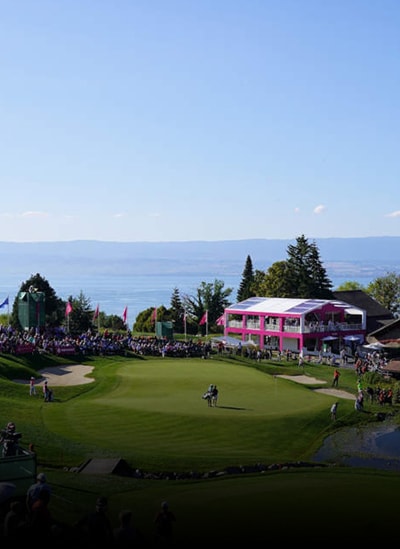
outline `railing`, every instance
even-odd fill
[[[300,327],[299,325],[284,325],[283,327],[283,331],[286,332],[295,333],[299,333],[301,332]]]
[[[25,496],[28,489],[36,480],[36,453],[20,448],[17,455],[8,457],[0,457],[0,480],[10,482],[16,486],[16,489],[13,496]]]
[[[236,328],[242,328],[243,324],[242,321],[232,320],[231,320],[227,322],[227,326],[229,327]]]
[[[258,321],[253,321],[249,320],[251,321],[247,321],[246,326],[248,329],[252,329],[256,330],[260,329],[260,322]]]

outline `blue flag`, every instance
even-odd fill
[[[9,304],[9,297],[8,297],[0,304],[0,308],[1,308]]]

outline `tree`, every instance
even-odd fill
[[[65,311],[65,303],[62,299],[58,298],[54,290],[46,279],[37,273],[21,284],[19,292],[28,292],[30,291],[43,292],[45,297],[44,303],[45,317],[45,325],[48,327],[57,327],[61,325],[64,319]],[[21,327],[18,316],[18,296],[14,301],[10,318],[10,324],[16,328],[21,329]]]
[[[311,280],[309,286],[309,293],[310,297],[322,299],[329,299],[333,297],[331,280],[328,278],[326,270],[323,266],[320,258],[320,254],[315,242],[310,244],[309,256],[307,260],[309,263]]]
[[[245,266],[242,274],[242,278],[237,294],[237,302],[240,302],[254,296],[255,294],[252,289],[254,281],[254,273],[252,261],[249,254],[246,259]]]
[[[116,314],[110,315],[106,315],[102,312],[100,312],[99,317],[99,326],[115,331],[126,331],[126,326],[121,316],[115,315]]]
[[[65,321],[69,333],[74,334],[80,334],[87,331],[93,327],[93,309],[91,305],[90,299],[85,296],[82,291],[77,298],[69,297],[68,301],[72,306],[72,310],[66,318]],[[65,311],[65,305],[64,307],[64,313]]]
[[[348,280],[350,281],[346,281],[340,285],[336,288],[336,291],[350,291],[361,290],[366,291],[366,290],[362,284],[356,281],[354,281]]]
[[[296,244],[288,246],[287,250],[288,256],[287,260],[278,261],[272,264],[265,273],[258,270],[254,273],[252,288],[254,295],[270,297],[291,298],[310,298],[329,299],[333,297],[332,288],[332,283],[328,277],[326,271],[321,262],[319,251],[315,243],[309,243],[303,234],[302,235],[296,239]]]
[[[193,321],[194,319],[198,326],[205,312],[208,311],[208,326],[215,325],[217,320],[224,312],[224,311],[231,303],[228,299],[234,288],[228,288],[224,289],[224,282],[221,280],[215,279],[213,283],[201,282],[200,287],[197,289],[196,296],[191,296],[187,295],[183,296],[183,306],[189,317]]]
[[[175,287],[172,294],[171,299],[169,314],[174,327],[174,331],[178,333],[184,333],[184,309],[178,288]]]
[[[137,315],[133,330],[137,332],[142,332],[155,333],[155,322],[159,321],[161,322],[170,320],[170,313],[168,309],[163,305],[157,307],[157,318],[154,318],[154,307],[148,308]]]
[[[389,310],[395,315],[398,316],[400,311],[400,275],[393,272],[388,272],[386,276],[380,277],[377,278],[368,285],[365,292],[367,293],[383,306]]]
[[[268,269],[266,273],[256,272],[255,280],[257,280],[256,295],[268,297],[291,297],[291,289],[289,285],[287,272],[288,266],[286,261],[279,261],[272,264]]]
[[[306,236],[302,235],[296,239],[296,245],[288,245],[287,252],[288,254],[286,274],[290,295],[285,297],[312,298],[326,299],[332,297],[332,283],[328,277],[325,269],[322,264],[316,243],[309,243]]]

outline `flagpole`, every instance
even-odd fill
[[[187,337],[187,333],[186,320],[187,322],[186,315],[186,309],[184,312],[184,338],[186,342]]]
[[[208,310],[206,310],[206,337],[208,337]]]
[[[152,312],[151,314],[151,318],[150,322],[153,323],[154,321],[154,331],[156,337],[157,331],[156,325],[157,321],[157,307],[154,307]]]
[[[10,326],[10,312],[9,299],[9,295],[7,298],[7,314],[8,322],[8,326]]]

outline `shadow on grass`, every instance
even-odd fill
[[[228,406],[224,406],[218,405],[217,408],[233,410],[249,410],[249,409],[241,407]]]

